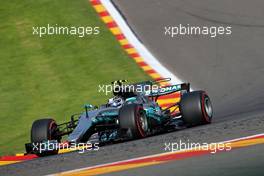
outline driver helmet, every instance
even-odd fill
[[[124,101],[123,100],[121,97],[113,97],[115,98],[111,98],[108,100],[108,104],[111,106],[109,107],[118,107],[122,105]]]

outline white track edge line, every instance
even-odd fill
[[[127,24],[118,11],[112,3],[111,0],[101,0],[101,2],[110,14],[114,20],[118,25],[122,32],[125,36],[129,42],[138,52],[145,62],[149,65],[158,73],[164,78],[169,77],[171,78],[171,83],[176,84],[182,83],[183,81],[176,76],[160,63],[156,57],[151,54],[151,53],[137,38],[131,30]]]
[[[69,173],[76,172],[84,170],[91,169],[104,166],[126,162],[138,160],[142,159],[149,158],[162,155],[171,153],[175,153],[190,150],[188,149],[182,149],[184,150],[180,150],[173,152],[167,152],[151,155],[140,157],[124,160],[108,163],[96,165],[95,166],[91,166],[78,169],[70,170],[71,171],[60,172],[63,173]],[[264,133],[260,133],[260,134],[253,135],[244,137],[238,138],[233,139],[220,142],[214,142],[217,143],[223,143],[234,142],[248,139],[263,136],[264,134]],[[48,175],[46,176],[55,176],[60,173],[57,173]]]

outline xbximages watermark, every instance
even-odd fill
[[[77,151],[80,153],[84,153],[84,151],[88,151],[92,150],[97,151],[99,150],[99,143],[89,143],[91,142],[83,143],[70,143],[72,144],[64,143],[59,143],[51,141],[46,141],[48,142],[38,143],[32,143],[33,147],[33,151],[37,151],[40,153],[42,153],[48,151],[62,150]]]
[[[152,91],[156,91],[159,90],[160,87],[157,85],[143,85],[145,86],[139,85],[112,85],[108,84],[110,85],[98,85],[98,92],[100,93],[104,93],[106,95],[114,93],[123,92],[146,92],[146,93],[150,91],[152,88]]]
[[[100,29],[99,27],[85,26],[78,26],[80,27],[74,26],[58,26],[57,24],[53,25],[47,24],[47,26],[33,26],[32,29],[32,34],[37,36],[41,37],[49,35],[71,35],[80,37],[80,38],[91,35],[97,35],[100,33]]]
[[[143,93],[146,95],[152,94],[156,94],[160,93],[161,94],[165,92],[171,92],[182,89],[180,85],[167,86],[165,87],[158,85],[98,85],[98,91],[99,93],[103,93],[106,95],[114,93],[125,92],[134,92]]]
[[[200,35],[209,36],[212,38],[214,38],[218,36],[225,35],[227,36],[232,34],[232,27],[230,26],[209,26],[211,27],[205,26],[192,26],[188,24],[186,25],[179,24],[178,26],[165,26],[164,29],[164,35],[173,38],[173,37],[189,35]]]
[[[187,142],[179,140],[181,141],[177,142],[174,142],[164,143],[165,147],[164,150],[167,151],[173,152],[181,150],[200,150],[211,151],[209,152],[213,154],[216,153],[218,151],[230,151],[232,148],[230,143],[199,143],[191,142],[188,140]]]

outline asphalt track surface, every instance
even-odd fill
[[[264,83],[264,47],[263,43],[264,35],[264,1],[260,0],[220,0],[140,0],[114,0],[117,6],[126,18],[128,23],[145,45],[161,62],[167,68],[183,80],[191,83],[193,88],[206,90],[212,98],[216,118],[229,118],[235,116],[247,115],[246,112],[254,114],[264,110],[264,93],[263,89]],[[165,34],[164,26],[177,26],[180,24],[194,26],[232,26],[232,34],[228,36],[221,36],[214,38],[203,36],[180,36],[172,38]]]
[[[0,167],[0,175],[43,175],[105,163],[164,152],[165,142],[179,142],[179,140],[197,142],[217,142],[264,132],[264,93],[263,89],[264,81],[264,29],[264,1],[258,0],[224,0],[220,1],[214,0],[198,0],[194,1],[188,0],[114,0],[116,5],[124,15],[132,29],[146,46],[165,66],[182,79],[192,83],[194,89],[202,89],[207,91],[213,101],[215,116],[213,124],[183,130],[119,144],[103,147],[98,151],[90,151],[80,154],[76,152],[42,158],[21,163]],[[111,174],[113,175],[221,175],[263,175],[264,151],[262,144],[224,153],[191,158],[159,165],[139,168]],[[180,24],[190,24],[194,26],[209,26],[228,25],[232,26],[232,35],[214,38],[199,36],[186,36],[170,38],[164,35],[164,26],[175,26]]]

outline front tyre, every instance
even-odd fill
[[[180,111],[182,115],[183,121],[189,126],[193,126],[211,123],[213,115],[213,111],[212,104],[208,95],[203,91],[194,91],[192,92],[186,93],[182,95],[180,103]]]
[[[59,142],[60,139],[56,135],[58,131],[57,125],[55,120],[51,119],[40,119],[33,122],[31,130],[31,143],[39,144],[40,145],[44,142],[48,141],[55,140]],[[45,151],[41,153],[37,152],[36,154],[39,156],[43,156],[56,154],[58,153],[58,149],[53,149],[55,150]]]
[[[119,118],[118,118],[120,129],[133,138],[143,138],[147,136],[148,128],[148,121],[144,110],[142,106],[137,104],[130,104],[123,106],[119,111]]]

